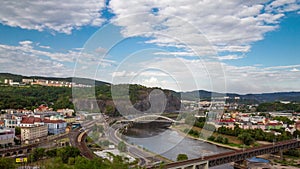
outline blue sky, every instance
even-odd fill
[[[298,0],[229,1],[178,1],[138,1],[96,0],[64,2],[52,0],[46,2],[25,0],[21,2],[4,0],[0,10],[0,72],[6,72],[27,75],[56,76],[60,77],[81,76],[116,83],[138,83],[148,86],[157,86],[178,91],[185,91],[201,89],[225,92],[250,93],[289,91],[300,91],[300,32],[300,4]]]

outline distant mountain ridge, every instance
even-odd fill
[[[300,100],[300,92],[277,92],[271,93],[251,94],[244,94],[229,93],[225,94],[214,92],[207,91],[203,90],[197,90],[199,91],[183,92],[181,93],[182,99],[191,100],[199,99],[204,100],[208,100],[215,97],[227,97],[229,101],[233,102],[238,101],[234,98],[238,98],[239,102],[250,103],[254,103],[252,104],[265,102],[284,101],[294,101],[299,102]]]
[[[267,102],[282,101],[282,100],[287,101],[295,101],[299,102],[300,100],[300,92],[276,92],[272,93],[252,94],[243,94],[229,93],[225,94],[214,92],[203,90],[195,90],[197,91],[183,92],[176,92],[172,91],[175,95],[179,96],[180,95],[182,100],[200,100],[208,100],[212,98],[212,96],[215,97],[222,97],[226,96],[230,98],[226,99],[233,102],[236,101],[234,98],[239,96],[239,102],[256,104],[257,103]],[[74,81],[72,77],[63,78],[55,77],[32,76],[25,76],[8,73],[0,73],[0,82],[4,83],[4,79],[13,79],[11,80],[20,82],[25,78],[53,80],[70,82]],[[76,77],[74,82],[85,84],[90,84],[94,82],[96,86],[105,85],[111,85],[110,83],[86,78],[80,78]]]

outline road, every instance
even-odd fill
[[[129,144],[125,142],[126,146],[127,144],[127,149],[129,153],[130,154],[135,157],[139,159],[140,160],[139,165],[141,166],[145,166],[149,160],[148,161],[147,157],[151,157],[152,155],[147,152],[144,151],[133,145]],[[121,140],[121,139],[117,137],[117,133],[118,129],[115,129],[111,127],[109,129],[108,127],[106,134],[109,140],[116,145],[118,145]]]

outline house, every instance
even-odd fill
[[[298,121],[296,121],[295,124],[295,128],[300,131],[300,120]]]
[[[279,122],[275,120],[276,121],[271,121],[266,124],[266,129],[270,130],[273,129],[281,129],[283,127],[283,123],[281,122]]]
[[[66,121],[62,120],[56,120],[44,119],[45,126],[46,124],[48,128],[48,134],[52,134],[54,135],[64,133],[66,130],[67,125]]]
[[[1,146],[10,145],[14,144],[15,130],[14,128],[8,128],[0,127],[0,144]]]
[[[285,131],[291,133],[292,134],[297,130],[293,127],[287,127],[286,126]]]
[[[74,110],[72,109],[58,109],[57,112],[64,116],[70,117],[73,116],[74,112]]]
[[[49,106],[47,106],[43,104],[38,107],[39,108],[34,109],[34,112],[42,112],[51,111],[54,109],[47,107]]]
[[[249,119],[252,124],[263,123],[265,123],[266,119],[264,116],[251,116],[253,117],[249,117],[251,118]]]
[[[0,120],[0,127],[4,127],[4,123],[5,125],[4,121]]]
[[[14,115],[10,114],[6,114],[6,117],[4,119],[4,126],[7,128],[14,128],[21,125],[20,124],[20,123],[22,119],[22,114],[12,114]]]

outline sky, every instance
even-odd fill
[[[152,87],[160,87],[177,91],[189,91],[198,89],[221,92],[248,93],[259,93],[293,91],[300,91],[300,0],[219,0],[215,1],[205,0],[154,0],[150,1],[142,0],[137,1],[103,0],[68,1],[50,0],[25,0],[21,1],[11,0],[3,0],[0,9],[0,72],[5,72],[24,75],[33,75],[63,77],[86,77],[113,83],[136,83]]]

